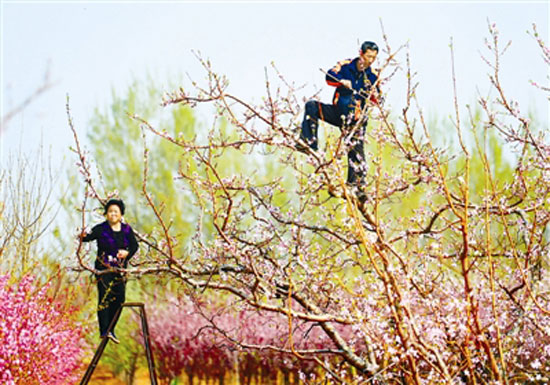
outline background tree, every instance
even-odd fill
[[[40,145],[36,150],[22,144],[16,151],[10,151],[0,166],[0,382],[7,384],[67,384],[77,382],[84,355],[89,354],[88,345],[82,340],[86,330],[78,320],[78,309],[74,305],[80,286],[70,285],[65,271],[61,266],[60,259],[52,245],[52,226],[60,207],[54,199],[59,190],[59,180],[52,169],[49,156]],[[0,136],[13,118],[27,108],[34,100],[53,86],[47,72],[43,83],[26,99],[1,117]]]
[[[19,148],[9,152],[5,160],[0,166],[0,271],[21,277],[32,271],[34,275],[46,277],[51,273],[56,276],[60,273],[55,255],[50,247],[51,242],[47,236],[50,227],[55,219],[59,208],[53,198],[59,182],[52,168],[50,155],[44,149],[42,145],[33,150],[28,148],[24,144],[20,144]],[[13,119],[43,94],[50,90],[54,85],[50,78],[50,71],[46,70],[43,81],[26,99],[7,111],[1,118],[0,135],[6,130]]]
[[[53,199],[58,181],[42,148],[28,155],[21,153],[11,154],[7,162],[1,170],[0,182],[0,262],[2,271],[9,272],[21,276],[31,271],[35,274],[41,273],[47,276],[49,270],[57,270],[58,260],[51,250],[47,250],[48,237],[51,226],[56,217],[59,206]]]

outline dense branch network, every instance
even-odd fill
[[[240,340],[243,347],[272,349],[316,359],[337,382],[346,383],[346,373],[337,362],[343,361],[360,372],[354,383],[454,383],[458,378],[469,383],[497,381],[506,383],[523,370],[537,348],[519,341],[534,329],[550,345],[548,292],[540,283],[540,275],[547,270],[542,261],[549,250],[548,235],[550,178],[548,138],[521,113],[516,103],[508,99],[499,79],[499,60],[503,53],[498,44],[499,32],[490,25],[490,81],[498,95],[495,100],[479,99],[483,117],[462,121],[455,91],[455,126],[459,147],[440,149],[431,138],[431,131],[415,96],[418,85],[410,65],[408,46],[393,52],[387,41],[380,73],[381,85],[388,84],[401,67],[396,65],[399,51],[406,50],[406,103],[399,116],[377,104],[364,112],[370,120],[366,148],[369,167],[363,198],[345,184],[343,158],[349,144],[346,129],[329,133],[326,148],[304,154],[297,152],[299,109],[295,86],[276,71],[276,82],[266,74],[266,92],[261,104],[252,104],[229,92],[228,79],[214,71],[210,62],[199,58],[208,76],[204,87],[195,82],[193,92],[181,89],[166,95],[162,105],[193,106],[212,103],[219,119],[227,121],[230,127],[222,130],[216,123],[205,135],[170,135],[134,114],[144,133],[142,193],[157,222],[157,234],[138,234],[147,251],[126,273],[133,275],[162,274],[172,276],[194,289],[227,292],[240,303],[265,314],[280,314],[295,322],[320,326],[331,345],[322,351],[281,346],[259,346]],[[200,209],[195,232],[183,246],[167,216],[148,188],[149,152],[145,133],[151,133],[169,142],[181,153],[180,167],[174,175],[193,196],[191,204]],[[500,181],[488,147],[488,137],[497,137],[514,151],[517,161],[506,178]],[[87,154],[82,150],[70,119],[88,197],[103,202],[109,197],[94,184]],[[233,156],[243,169],[231,170],[225,162]],[[83,262],[81,245],[76,251],[80,268],[93,271]],[[261,173],[272,164],[278,175]],[[230,339],[230,335],[213,321],[213,326]],[[340,360],[319,359],[325,353]],[[84,199],[82,227],[86,227]],[[539,38],[544,55],[548,50]]]

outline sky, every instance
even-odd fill
[[[79,134],[84,136],[94,109],[108,106],[114,90],[121,92],[135,79],[145,79],[149,73],[163,89],[174,79],[204,79],[204,73],[193,53],[198,50],[203,57],[210,59],[215,69],[230,78],[230,91],[248,100],[259,100],[265,92],[264,71],[273,62],[288,81],[305,86],[299,92],[301,98],[308,98],[319,90],[322,101],[330,102],[333,90],[325,84],[320,68],[329,69],[339,60],[356,57],[360,42],[372,39],[382,45],[381,21],[392,49],[408,43],[412,66],[420,83],[418,96],[425,112],[443,119],[453,113],[450,43],[453,39],[459,103],[475,103],[477,91],[486,96],[488,68],[480,57],[487,52],[483,40],[488,37],[488,22],[496,23],[502,43],[513,41],[501,63],[503,84],[508,94],[520,102],[520,108],[534,112],[543,125],[549,123],[548,101],[542,93],[529,84],[530,79],[548,86],[548,72],[535,41],[528,33],[536,22],[539,33],[549,42],[549,1],[498,2],[432,1],[248,2],[116,1],[1,1],[0,59],[1,117],[19,104],[39,86],[48,70],[55,85],[13,119],[0,133],[0,162],[4,164],[9,153],[15,150],[31,151],[41,144],[52,151],[53,164],[74,161],[68,147],[73,144],[65,112],[66,95],[70,97],[73,118]],[[386,106],[397,112],[402,108],[405,94],[405,75],[400,71],[386,88]]]

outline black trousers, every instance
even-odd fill
[[[306,102],[304,117],[301,129],[301,139],[305,141],[314,150],[318,150],[318,136],[317,131],[319,119],[333,125],[341,128],[345,125],[351,128],[358,122],[353,120],[345,123],[342,119],[350,116],[350,109],[331,104],[326,104],[313,100]],[[347,183],[351,184],[363,184],[367,168],[365,160],[363,141],[367,123],[365,120],[353,135],[349,138],[348,165]]]
[[[98,312],[97,310],[100,331],[100,335],[105,335],[111,322],[122,305],[125,301],[125,281],[122,275],[118,273],[107,273],[97,276],[98,296]]]

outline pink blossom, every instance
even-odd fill
[[[40,286],[31,275],[24,276],[17,285],[10,284],[8,275],[2,275],[0,279],[0,382],[4,384],[19,384],[23,385],[42,384],[52,385],[71,384],[75,383],[79,374],[75,370],[81,367],[81,358],[84,346],[80,326],[74,322],[73,315],[74,311],[61,304],[55,303],[48,295],[48,286]]]

